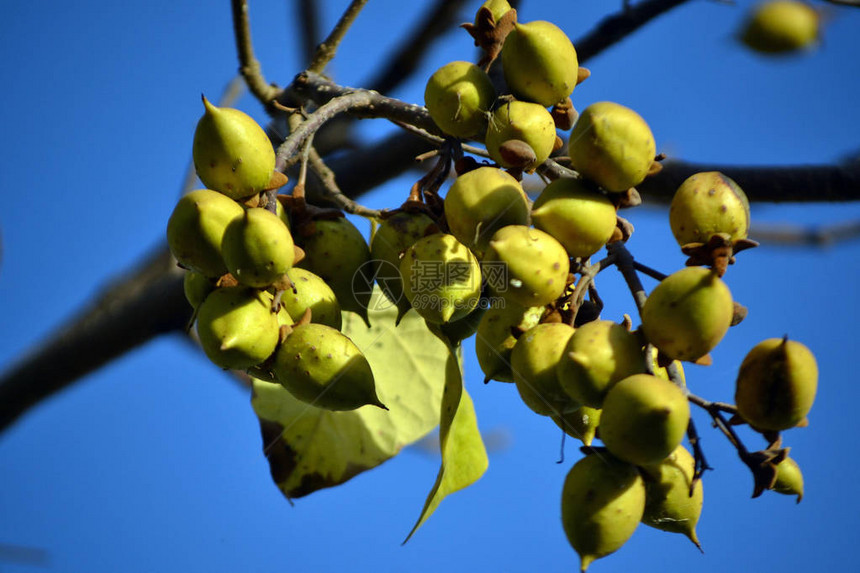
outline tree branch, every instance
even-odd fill
[[[695,173],[705,171],[719,171],[731,178],[743,189],[751,202],[832,202],[860,200],[860,163],[840,165],[770,166],[741,166],[689,163],[681,161],[665,161],[661,172],[648,178],[636,187],[640,194],[664,202],[670,201],[676,190],[685,179]]]
[[[414,73],[424,56],[432,45],[437,40],[456,23],[455,19],[465,0],[436,0],[434,5],[424,11],[425,16],[405,37],[401,44],[396,48],[393,54],[381,61],[387,63],[373,75],[372,79],[364,83],[371,89],[387,94]]]
[[[583,63],[625,38],[657,17],[686,2],[688,0],[647,0],[633,6],[627,6],[618,13],[603,20],[592,30],[584,36],[573,42],[576,49],[579,62]]]
[[[80,377],[91,372],[158,335],[183,329],[191,317],[191,309],[184,296],[183,285],[183,271],[178,268],[164,244],[133,270],[131,274],[104,291],[95,301],[39,345],[0,378],[0,431],[8,427],[32,406],[67,387]]]
[[[248,5],[246,0],[231,0],[234,32],[238,58],[240,63],[239,72],[244,77],[249,89],[260,102],[269,109],[270,102],[278,97],[282,90],[274,84],[267,83],[263,76],[260,63],[255,57],[252,43],[248,13]]]
[[[308,68],[310,72],[321,73],[336,54],[338,46],[356,18],[368,0],[353,0],[344,13],[327,38],[317,47],[315,55]]]
[[[303,57],[301,61],[311,62],[318,44],[320,36],[320,19],[319,14],[320,4],[319,0],[295,0],[295,7],[296,35],[299,39],[298,43]]]

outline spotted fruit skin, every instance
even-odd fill
[[[458,320],[468,315],[478,306],[481,290],[481,271],[477,260],[470,250],[452,235],[443,233],[435,233],[421,239],[414,243],[405,253],[400,263],[400,271],[403,281],[404,293],[412,306],[426,321],[435,324],[447,323]]]
[[[203,97],[205,112],[198,122],[195,132],[192,151],[195,168],[200,179],[206,186],[224,194],[233,199],[242,199],[258,193],[266,188],[272,176],[275,165],[275,155],[273,147],[266,133],[251,117],[237,109],[215,106]]]
[[[796,461],[791,457],[787,457],[776,466],[777,472],[776,481],[773,487],[773,491],[786,495],[793,495],[797,496],[797,504],[802,500],[804,492],[804,479],[800,468]]]
[[[221,368],[243,370],[257,365],[263,362],[274,352],[278,342],[279,326],[276,314],[271,311],[271,298],[263,291],[241,286],[217,289],[208,295],[198,308],[197,321],[197,332],[202,347],[208,358]]]
[[[672,383],[648,374],[636,374],[620,381],[612,386],[604,399],[599,430],[604,445],[618,458],[637,465],[645,465],[658,463],[675,450],[685,436],[690,416],[688,401],[683,391]]]
[[[535,226],[556,238],[565,248],[572,258],[587,258],[603,247],[610,239],[616,226],[616,208],[608,198],[589,189],[580,180],[569,178],[562,178],[554,181],[545,187],[532,206],[532,219]]]
[[[369,246],[359,230],[345,217],[313,221],[314,231],[310,236],[296,236],[296,243],[305,251],[305,257],[296,265],[308,270],[322,278],[331,288],[335,294],[342,310],[355,312],[367,321],[367,309],[372,293],[372,276]]]
[[[578,408],[560,415],[552,415],[551,418],[566,434],[578,439],[586,446],[590,446],[595,438],[601,415],[601,410],[587,406],[581,406]]]
[[[307,309],[311,309],[311,321],[340,330],[342,325],[342,317],[340,305],[334,293],[327,283],[320,277],[305,269],[294,267],[286,272],[295,289],[288,289],[282,294],[281,303],[289,315],[297,320],[301,319]]]
[[[695,529],[701,514],[704,494],[702,479],[697,480],[693,486],[695,471],[695,459],[684,446],[680,445],[661,462],[642,468],[649,478],[645,480],[646,500],[642,523],[663,531],[683,534],[700,548],[700,544]]]
[[[818,41],[821,16],[816,9],[804,2],[792,0],[776,0],[760,4],[752,13],[741,34],[741,41],[754,51],[765,54],[787,54],[810,48]]]
[[[514,382],[514,376],[511,367],[511,352],[517,340],[511,330],[517,329],[524,333],[538,324],[544,309],[540,307],[523,307],[514,303],[507,303],[503,306],[495,306],[488,309],[481,319],[477,331],[475,341],[475,352],[479,365],[485,375],[485,381],[494,380],[505,382]]]
[[[529,221],[529,209],[528,200],[519,181],[506,172],[492,166],[482,166],[457,177],[444,199],[444,209],[450,232],[462,243],[474,251],[480,257],[486,249],[490,239],[497,230],[508,225],[527,225]]]
[[[517,23],[512,31],[507,35],[501,55],[505,80],[515,96],[520,100],[534,102],[547,108],[569,97],[577,84],[578,64],[576,50],[567,35],[559,28],[550,22],[538,20],[527,23]]]
[[[181,198],[174,209],[168,221],[167,230],[168,245],[172,254],[183,267],[196,271],[210,278],[218,277],[228,272],[222,257],[221,248],[223,236],[227,226],[234,217],[242,215],[243,209],[239,204],[220,193],[207,189],[193,190]]]
[[[399,269],[401,258],[405,251],[417,241],[425,236],[434,225],[434,221],[425,214],[401,211],[384,220],[376,230],[370,242],[370,252],[374,276],[383,293],[388,300],[397,306],[401,315],[410,309],[411,305],[403,292],[403,284]]]
[[[744,239],[748,236],[750,221],[750,209],[747,196],[733,180],[719,172],[703,172],[692,175],[683,182],[674,195],[669,210],[670,225],[673,235],[680,246],[695,242],[706,243],[713,234],[722,233],[729,235],[730,240]]]
[[[293,240],[289,230],[278,215],[262,208],[249,208],[244,211],[243,215],[235,217],[226,228],[222,242],[222,255],[229,272],[242,284],[259,288],[267,287],[283,276],[292,267],[295,253]]]
[[[550,235],[540,230],[518,225],[511,225],[501,229],[495,233],[490,241],[482,262],[485,268],[486,280],[495,294],[524,307],[543,306],[555,300],[564,292],[570,266],[569,257],[563,246]]]
[[[606,320],[595,320],[582,325],[578,328],[569,341],[557,370],[559,381],[564,390],[577,402],[595,408],[600,408],[609,389],[618,381],[632,375],[645,372],[645,358],[639,338],[622,325]]]
[[[519,337],[511,351],[511,368],[516,386],[522,400],[533,411],[541,415],[549,416],[554,414],[559,415],[579,407],[561,387],[555,373],[557,365],[568,342],[574,331],[573,327],[563,323],[543,323],[532,328]]]
[[[483,132],[487,125],[487,115],[496,97],[496,91],[487,73],[474,64],[464,61],[453,61],[439,68],[429,79],[424,92],[425,105],[432,119],[443,132],[458,137],[468,138]]]
[[[648,297],[642,311],[642,328],[647,339],[669,358],[687,361],[694,361],[704,356],[719,344],[732,322],[733,304],[731,293],[726,285],[713,270],[701,267],[688,267],[672,274],[657,285]]]
[[[613,192],[625,191],[644,180],[655,158],[656,146],[652,132],[643,118],[633,110],[617,103],[606,101],[594,103],[583,110],[574,126],[570,136],[569,153],[574,169],[606,190]]]
[[[818,369],[816,360],[809,348],[799,342],[787,339],[771,338],[758,343],[745,357],[740,367],[736,383],[735,401],[742,418],[757,429],[779,431],[794,427],[804,420],[811,409],[816,395],[818,380]]]
[[[499,164],[507,168],[522,167],[529,172],[546,160],[553,150],[556,139],[556,130],[553,118],[547,109],[536,103],[517,101],[502,103],[492,114],[486,134],[485,143],[491,158]],[[526,143],[534,152],[534,161],[527,165],[518,165],[506,159],[502,152],[502,145],[511,140],[518,140]]]
[[[346,336],[335,329],[321,324],[310,323],[296,326],[277,349],[273,367],[274,376],[295,398],[319,408],[338,411],[353,410],[365,405],[372,405],[385,408],[376,393],[374,377],[368,361],[358,347]]]
[[[563,528],[570,543],[581,557],[581,571],[585,572],[591,563],[620,549],[634,533],[642,518],[645,505],[645,488],[642,477],[636,467],[607,454],[590,454],[578,461],[568,473],[563,486],[561,504],[561,512]]]

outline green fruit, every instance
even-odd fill
[[[425,105],[432,119],[443,132],[458,137],[468,138],[483,132],[487,125],[487,115],[496,98],[496,92],[492,82],[487,73],[474,64],[464,61],[455,61],[447,64],[436,71],[429,79],[424,92]]]
[[[258,193],[266,188],[272,176],[275,166],[275,155],[273,147],[266,133],[251,117],[236,109],[213,106],[204,96],[203,101],[205,112],[197,124],[193,144],[193,160],[199,179],[208,187],[224,194],[233,199],[242,199]]]
[[[565,291],[569,270],[569,257],[563,246],[555,239],[545,232],[520,225],[511,225],[501,229],[495,233],[490,241],[482,263],[487,282],[495,294],[524,307],[543,306],[557,299]]]
[[[497,230],[508,225],[527,225],[529,221],[529,207],[528,200],[519,181],[506,172],[494,167],[483,166],[458,176],[444,199],[444,208],[449,230],[459,241],[481,256],[485,250],[490,239]]]
[[[781,54],[794,52],[811,47],[819,38],[820,16],[818,11],[804,2],[789,0],[777,0],[760,4],[753,12],[741,33],[741,41],[755,51],[766,54]]]
[[[469,249],[450,234],[436,233],[420,239],[406,250],[400,264],[400,272],[403,279],[404,292],[411,305],[427,322],[438,324],[455,321],[466,316],[478,306],[481,292],[481,271],[476,259]]]
[[[226,227],[233,218],[243,213],[242,207],[234,201],[217,192],[205,188],[191,192],[181,198],[172,212],[167,225],[167,240],[171,253],[183,267],[196,271],[210,278],[218,277],[228,272],[221,254],[221,244]]]
[[[278,342],[279,326],[277,317],[271,310],[271,297],[264,292],[245,287],[218,288],[208,295],[198,308],[197,323],[197,332],[202,348],[211,361],[222,368],[243,370],[262,363],[274,352]]]
[[[794,427],[804,420],[813,405],[817,389],[818,369],[814,355],[804,344],[793,340],[773,338],[760,342],[745,357],[740,367],[736,384],[735,400],[740,416],[756,429],[780,431]]]
[[[273,368],[275,379],[285,387],[295,398],[317,407],[330,410],[352,410],[368,404],[387,409],[377,397],[373,373],[367,359],[351,340],[337,330],[321,324],[309,323],[295,327],[279,347],[276,353]]]
[[[616,227],[616,208],[608,198],[587,188],[580,179],[562,178],[551,182],[539,195],[532,208],[532,218],[535,226],[556,238],[565,248],[571,257],[584,259],[595,253],[609,241]]]
[[[543,323],[532,328],[519,337],[511,352],[511,369],[516,386],[524,403],[535,412],[541,415],[559,415],[579,407],[561,387],[555,372],[568,341],[574,332],[573,327],[563,323]]]
[[[222,256],[229,271],[241,284],[261,288],[267,287],[283,276],[293,263],[295,254],[293,240],[288,228],[276,214],[261,208],[250,208],[245,210],[243,215],[235,217],[226,228],[222,243]]]
[[[480,8],[487,8],[491,13],[495,22],[498,22],[507,12],[511,10],[511,7],[507,0],[486,0]],[[474,24],[478,25],[477,15]]]
[[[570,543],[580,556],[582,573],[595,560],[606,556],[618,550],[632,535],[642,518],[645,502],[645,486],[637,468],[606,454],[595,453],[586,456],[577,462],[568,473],[563,486],[561,505],[562,525]]]
[[[689,267],[674,273],[662,281],[647,298],[641,314],[643,331],[647,339],[671,359],[694,361],[704,356],[718,344],[729,328],[734,311],[732,297],[728,288],[713,270],[701,267]]]
[[[373,281],[369,247],[361,233],[345,216],[331,219],[322,219],[314,221],[314,232],[308,237],[296,236],[296,241],[305,253],[305,258],[298,263],[299,267],[304,268],[319,276],[329,285],[336,296],[342,310],[355,312],[367,322],[367,307],[371,298]]]
[[[691,491],[695,472],[695,461],[692,455],[680,444],[670,455],[657,464],[642,468],[646,475],[645,483],[646,491],[645,511],[642,518],[642,522],[659,530],[682,534],[688,537],[697,547],[701,548],[695,529],[701,513],[703,501],[703,485],[701,480],[697,480]]]
[[[485,375],[485,383],[492,379],[503,382],[514,382],[514,377],[511,369],[510,358],[511,352],[517,340],[513,333],[514,330],[519,330],[521,334],[537,325],[543,313],[543,307],[534,307],[526,308],[514,303],[507,303],[503,305],[491,307],[483,316],[478,326],[475,341],[475,353],[479,364]]]
[[[486,313],[487,309],[486,305],[480,303],[477,307],[465,316],[456,320],[435,325],[439,332],[449,341],[452,346],[456,346],[466,339],[475,334],[484,314]]]
[[[643,118],[631,109],[613,102],[598,102],[587,107],[580,115],[570,135],[569,150],[572,166],[581,174],[608,191],[617,192],[624,191],[640,183],[648,173],[655,158],[656,146],[651,130]]]
[[[804,485],[803,476],[800,468],[794,459],[787,457],[776,466],[777,472],[776,481],[773,487],[773,491],[787,495],[796,495],[798,504],[802,500],[804,491]]]
[[[411,305],[403,293],[403,284],[399,269],[401,257],[407,248],[426,235],[429,228],[434,225],[433,219],[424,214],[401,211],[384,220],[376,230],[370,242],[370,254],[373,267],[373,273],[377,282],[386,298],[397,306],[401,316],[410,309]]]
[[[196,309],[215,288],[212,282],[206,277],[200,273],[188,270],[184,276],[183,286],[185,296],[192,308]]]
[[[281,300],[282,307],[286,310],[289,315],[297,320],[302,318],[307,309],[311,309],[311,321],[340,330],[342,325],[342,318],[340,305],[333,291],[323,279],[309,271],[301,268],[291,268],[286,274],[293,284],[295,290],[287,289],[283,294]]]
[[[581,406],[580,408],[560,415],[552,415],[551,418],[566,434],[581,440],[585,446],[590,446],[596,434],[600,419],[601,414],[601,410],[587,406]]]
[[[519,101],[510,101],[499,106],[491,116],[485,140],[486,147],[491,158],[504,167],[513,168],[521,168],[531,171],[546,160],[554,149],[556,138],[556,130],[554,121],[550,113],[539,104]],[[520,141],[526,143],[534,153],[533,159],[524,164],[518,161],[513,161],[505,154],[503,145],[510,141]]]
[[[534,21],[525,24],[517,23],[512,31],[506,37],[501,56],[505,80],[515,96],[521,100],[535,102],[545,107],[549,107],[569,97],[577,84],[578,68],[577,55],[573,45],[565,33],[552,23],[545,21]]]
[[[595,408],[600,408],[608,391],[616,382],[631,375],[645,372],[645,358],[638,336],[619,324],[605,320],[595,320],[579,327],[569,341],[557,370],[559,381],[564,390],[577,402]]]
[[[730,240],[745,239],[748,234],[750,222],[750,209],[748,200],[744,192],[733,180],[718,172],[705,172],[692,175],[682,183],[674,195],[670,206],[669,215],[671,230],[678,244],[683,246],[689,243],[707,243],[712,234],[723,233],[729,235]]]
[[[637,465],[645,465],[658,463],[674,451],[681,442],[686,432],[690,416],[689,404],[683,390],[672,383],[648,374],[636,374],[620,381],[612,386],[604,399],[599,430],[601,439],[606,447],[618,458]]]

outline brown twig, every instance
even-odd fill
[[[632,6],[626,6],[619,12],[603,20],[591,31],[574,42],[580,64],[587,61],[631,34],[657,17],[686,2],[688,0],[647,0]]]
[[[317,48],[312,61],[308,67],[308,71],[318,73],[322,73],[326,66],[335,56],[339,45],[346,33],[349,29],[368,0],[352,0],[350,4],[328,36]]]
[[[450,31],[465,0],[436,0],[433,5],[424,9],[424,15],[420,22],[404,36],[403,40],[389,57],[380,60],[385,63],[365,84],[371,89],[384,93],[390,92],[413,74],[422,61],[429,48],[446,32]]]
[[[264,105],[268,107],[271,101],[278,98],[282,90],[274,84],[267,83],[263,75],[260,62],[255,58],[251,36],[247,0],[231,0],[232,9],[234,33],[238,58],[240,63],[239,72],[244,78],[252,94]]]

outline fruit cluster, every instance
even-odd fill
[[[194,161],[205,188],[190,193],[179,202],[167,226],[170,249],[187,272],[186,293],[196,312],[197,332],[205,353],[215,364],[279,383],[300,400],[334,411],[382,404],[376,394],[371,365],[340,328],[342,308],[368,319],[367,306],[374,281],[401,316],[414,310],[434,333],[454,347],[474,334],[476,356],[486,381],[512,382],[526,406],[582,441],[586,455],[571,468],[562,491],[562,524],[573,547],[581,555],[582,568],[622,547],[639,523],[685,535],[698,545],[695,527],[702,509],[704,460],[690,416],[690,402],[705,408],[722,431],[738,444],[733,425],[745,423],[768,439],[767,449],[741,457],[753,471],[757,488],[802,496],[802,477],[778,433],[803,424],[814,400],[817,378],[815,359],[805,346],[787,338],[766,340],[754,348],[742,363],[736,385],[736,406],[707,402],[688,391],[681,362],[710,363],[710,353],[743,314],[722,277],[738,252],[756,245],[748,239],[750,204],[738,184],[719,172],[696,173],[680,185],[669,209],[669,225],[689,265],[668,276],[635,264],[625,246],[633,229],[616,211],[636,204],[636,185],[661,169],[651,128],[637,112],[615,102],[597,102],[576,113],[570,96],[590,73],[579,66],[575,48],[563,31],[547,21],[520,22],[506,0],[488,0],[466,28],[487,54],[479,65],[457,60],[431,75],[424,91],[427,112],[447,138],[437,154],[439,167],[418,182],[403,205],[381,214],[369,244],[343,213],[309,206],[297,186],[290,197],[267,192],[280,186],[272,146],[262,129],[242,112],[208,104],[194,136]],[[594,284],[597,273],[614,264],[625,274],[640,310],[641,327],[600,319],[603,303]],[[484,142],[490,162],[464,157],[463,139]],[[543,188],[532,203],[523,188],[524,176],[538,172]],[[647,297],[635,275],[642,271],[661,281]],[[494,84],[486,70],[498,59],[505,86]],[[451,164],[458,174],[442,198],[439,192]],[[607,256],[596,264],[590,258],[606,247]],[[558,132],[569,131],[566,154]],[[688,435],[692,453],[681,444]]]

